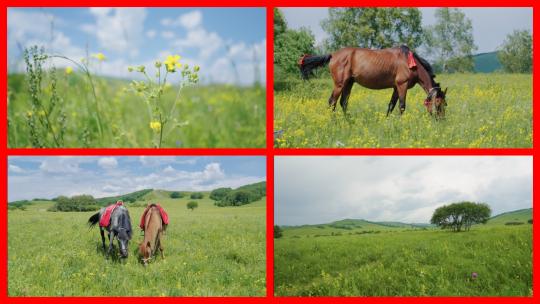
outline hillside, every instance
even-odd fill
[[[500,62],[497,57],[497,52],[489,52],[487,53],[483,53],[477,54],[473,56],[474,68],[475,72],[486,73],[491,73],[502,69],[502,66]]]
[[[487,224],[490,225],[503,225],[508,222],[520,222],[527,223],[528,219],[532,219],[532,208],[527,208],[529,209],[522,209],[504,213],[502,213],[493,217],[489,220]]]
[[[375,233],[396,231],[423,230],[436,228],[436,226],[428,223],[406,223],[394,221],[370,221],[362,219],[344,219],[324,224],[289,226],[281,226],[284,231],[284,236],[292,237],[311,236],[322,236],[346,234],[358,234]],[[503,225],[509,222],[521,222],[526,224],[529,219],[532,219],[532,209],[522,209],[504,213],[494,216],[488,221],[487,225]]]

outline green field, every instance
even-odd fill
[[[275,240],[275,294],[281,296],[532,296],[532,225],[526,223],[532,217],[531,208],[495,217],[485,225],[476,225],[468,232],[455,233],[431,227],[391,227],[361,220],[347,220],[354,224],[335,229],[335,223],[322,225],[311,225],[300,227],[283,227],[283,237]],[[504,224],[511,221],[521,221],[523,225],[509,226]],[[477,278],[473,278],[472,273],[477,273]]]
[[[370,90],[354,84],[349,101],[348,120],[343,114],[338,103],[335,113],[328,108],[328,99],[333,86],[331,79],[324,70],[320,78],[305,81],[295,78],[284,80],[276,79],[274,98],[274,130],[276,135],[275,146],[283,148],[294,147],[364,147],[368,148],[389,147],[466,147],[481,148],[504,147],[532,147],[532,76],[527,74],[458,74],[438,75],[436,79],[440,82],[443,88],[448,87],[446,117],[443,121],[437,121],[427,113],[423,104],[426,94],[418,85],[408,91],[406,112],[401,118],[397,109],[388,119],[385,114],[393,90]]]
[[[45,147],[154,147],[160,134],[151,128],[150,124],[155,118],[155,109],[142,97],[130,89],[130,81],[107,78],[93,77],[96,90],[96,99],[93,94],[87,78],[83,74],[75,73],[67,75],[62,71],[57,71],[57,99],[54,106],[50,108],[52,95],[50,74],[45,75],[42,84],[43,90],[40,94],[44,109],[33,109],[24,74],[8,74],[8,144],[10,148],[33,147],[38,146],[32,142],[32,132],[39,134]],[[183,147],[194,148],[219,147],[265,147],[266,113],[266,89],[260,86],[244,87],[228,85],[195,85],[181,89],[179,96],[177,86],[166,86],[160,102],[160,111],[165,115],[171,114],[171,118],[163,128],[163,141],[161,146],[167,148]],[[37,121],[43,120],[45,124],[35,123],[33,128],[28,117],[33,117]],[[54,137],[60,138],[60,132],[64,132],[62,140],[55,142]],[[99,131],[98,118],[101,123],[102,132]],[[45,128],[47,119],[50,123],[50,128]],[[61,122],[64,114],[66,122]]]
[[[239,207],[217,207],[207,198],[198,201],[199,207],[192,212],[185,207],[190,198],[166,199],[159,192],[150,194],[153,202],[157,199],[169,214],[170,222],[163,241],[165,259],[158,258],[145,268],[137,261],[136,254],[137,246],[143,237],[139,232],[138,223],[144,207],[128,207],[135,233],[129,247],[130,255],[125,263],[119,263],[116,259],[106,260],[102,251],[98,228],[88,229],[86,221],[95,212],[46,212],[52,202],[37,202],[27,207],[26,211],[8,211],[8,296],[119,296],[123,295],[142,296],[264,296],[266,292],[266,204],[265,199]]]

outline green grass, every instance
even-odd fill
[[[328,108],[328,99],[333,86],[331,78],[323,72],[322,77],[305,82],[295,78],[276,82],[275,100],[274,129],[279,135],[275,142],[275,147],[366,147],[370,148],[385,147],[469,147],[477,148],[510,147],[532,147],[532,76],[528,74],[462,74],[438,75],[437,79],[444,88],[448,86],[446,117],[444,121],[437,121],[426,112],[423,101],[427,95],[418,85],[407,92],[407,110],[401,118],[397,109],[390,117],[386,117],[387,106],[392,93],[391,89],[385,90],[370,90],[354,84],[349,101],[348,113],[351,118],[345,119],[338,103],[335,113]]]
[[[242,87],[226,85],[199,85],[182,89],[180,97],[173,115],[174,121],[169,122],[164,131],[165,135],[162,147],[186,147],[195,148],[218,147],[265,147],[266,113],[266,89],[262,87]],[[95,77],[96,91],[103,123],[103,136],[99,136],[94,99],[86,78],[79,74],[66,75],[61,71],[57,71],[58,82],[57,90],[61,100],[51,116],[53,128],[58,133],[60,128],[57,119],[59,108],[66,113],[66,128],[63,147],[153,147],[153,139],[156,133],[149,127],[152,117],[148,107],[143,98],[127,90],[130,82],[116,79]],[[41,115],[32,111],[28,90],[24,75],[18,74],[8,74],[8,128],[8,144],[10,148],[32,147],[30,131],[26,116],[30,113],[36,117]],[[162,101],[165,109],[170,109],[176,97],[176,86],[165,89]],[[43,99],[47,105],[51,95],[51,89],[47,87],[49,82],[47,76],[43,82],[44,92]],[[50,131],[45,141],[52,142]],[[177,128],[169,129],[173,124],[177,124]]]
[[[532,296],[532,225],[506,226],[494,218],[494,222],[487,225],[476,225],[468,232],[455,233],[432,228],[411,230],[406,228],[373,228],[370,233],[361,233],[362,229],[334,231],[334,235],[323,229],[313,226],[284,228],[283,237],[275,240],[275,294],[281,296]],[[479,275],[475,280],[471,277],[475,271]]]
[[[158,258],[145,268],[137,262],[136,254],[137,244],[144,238],[139,233],[138,222],[143,211],[141,207],[128,207],[135,233],[129,247],[130,255],[125,264],[105,259],[101,249],[101,242],[98,228],[88,229],[86,223],[92,212],[46,212],[53,202],[36,202],[25,211],[8,211],[8,295],[13,296],[95,296],[99,295],[114,296],[126,295],[139,296],[264,296],[266,291],[265,198],[257,202],[240,207],[217,207],[207,198],[198,201],[199,207],[192,212],[185,207],[190,198],[160,200],[170,217],[170,223],[163,241],[165,259]]]

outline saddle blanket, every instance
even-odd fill
[[[156,206],[160,212],[163,224],[166,225],[170,224],[169,223],[168,215],[167,214],[163,208],[158,204],[149,204],[151,205],[147,206],[143,213],[141,217],[140,224],[141,225],[139,225],[142,230],[144,230],[145,220],[146,215],[148,211],[151,207]]]
[[[118,201],[114,204],[107,206],[104,213],[100,220],[99,224],[101,227],[105,227],[109,226],[110,222],[111,215],[113,211],[114,211],[116,207],[124,205],[122,201]]]
[[[411,70],[414,67],[418,66],[417,65],[412,52],[411,50],[408,54],[408,66]]]

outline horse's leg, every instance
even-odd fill
[[[353,78],[349,78],[345,83],[343,90],[341,95],[340,104],[344,113],[346,114],[347,107],[348,103],[348,99],[350,95],[352,88],[352,87],[354,83],[354,79]]]
[[[105,240],[104,231],[103,227],[100,227],[100,233],[102,241],[103,250],[106,251]]]
[[[343,85],[341,84],[337,85],[335,85],[330,97],[328,101],[329,105],[329,107],[332,107],[332,110],[335,111],[337,101],[341,94],[343,89]]]
[[[163,258],[164,260],[164,249],[161,241],[162,235],[162,231],[158,232],[158,244],[162,260]]]
[[[388,106],[387,114],[387,118],[391,112],[392,113],[394,109],[396,104],[397,104],[398,96],[399,96],[396,88],[394,88],[392,96]]]
[[[112,229],[109,233],[109,246],[107,254],[108,256],[112,253],[113,249],[113,247],[114,235]]]
[[[404,110],[405,112],[406,104],[406,100],[407,86],[408,88],[407,83],[404,83],[397,86],[398,96],[399,94],[400,108],[400,114],[403,114]]]

